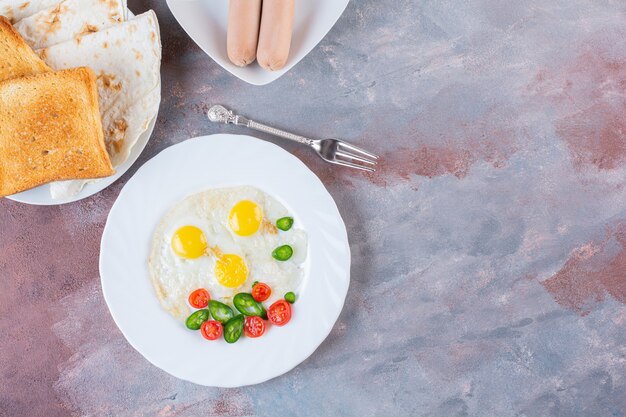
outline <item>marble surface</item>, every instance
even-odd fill
[[[129,1],[134,13],[153,8],[159,17],[163,41],[163,101],[153,137],[135,166],[110,188],[81,202],[55,207],[36,207],[0,200],[0,416],[362,416],[626,416],[626,3],[622,0],[490,0],[462,1],[354,0],[325,39],[288,74],[266,87],[249,86],[228,74],[200,51],[175,22],[163,1]],[[137,168],[164,148],[197,135],[242,130],[207,124],[204,113],[212,103],[223,103],[255,118],[319,137],[334,136],[358,142],[382,155],[381,169],[373,176],[330,167],[305,150],[285,145],[320,176],[336,200],[348,228],[353,256],[352,279],[344,310],[331,335],[309,359],[289,373],[263,384],[239,389],[211,389],[176,380],[148,363],[125,341],[108,312],[100,290],[98,267],[99,240],[109,210],[124,184]]]

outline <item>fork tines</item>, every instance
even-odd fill
[[[335,160],[337,164],[363,170],[374,173],[376,164],[377,164],[378,156],[363,149],[343,141],[337,141],[337,147]]]

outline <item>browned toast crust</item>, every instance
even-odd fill
[[[0,81],[18,77],[50,71],[51,70],[36,54],[26,43],[20,35],[11,24],[9,20],[0,15]]]
[[[0,197],[16,193],[48,182],[60,180],[97,178],[108,176],[114,173],[104,142],[98,103],[98,94],[95,75],[91,69],[82,67],[55,72],[47,72],[0,82]]]

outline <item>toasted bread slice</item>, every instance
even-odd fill
[[[98,95],[95,75],[91,69],[81,67],[57,72],[48,72],[0,82],[0,197],[16,193],[51,181],[71,179],[96,178],[112,175],[114,171],[105,147],[98,103]]]
[[[51,70],[36,54],[27,44],[11,24],[9,20],[0,15],[0,81],[18,77],[50,71]]]

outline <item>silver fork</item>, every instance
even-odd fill
[[[213,105],[206,114],[211,122],[240,125],[287,139],[306,145],[314,149],[321,158],[328,162],[339,165],[371,172],[375,171],[375,167],[377,163],[378,156],[346,142],[338,139],[326,139],[314,140],[263,124],[249,119],[241,115],[236,114],[232,111],[220,105]]]

